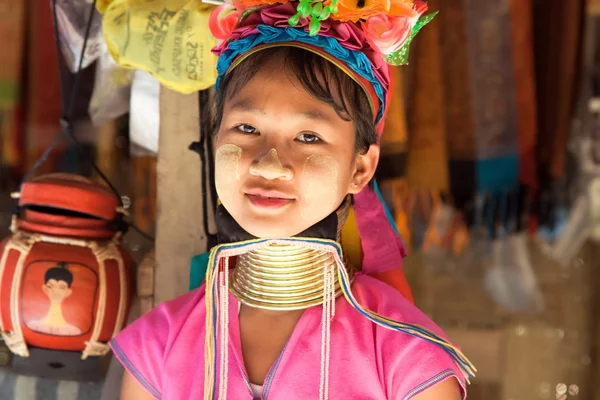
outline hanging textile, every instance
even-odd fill
[[[464,212],[470,223],[474,195],[476,191],[475,164],[475,140],[473,102],[471,89],[467,83],[467,78],[470,74],[470,67],[468,61],[469,52],[465,44],[467,40],[465,6],[462,0],[445,0],[439,13],[440,26],[440,45],[443,63],[442,74],[444,90],[445,115],[447,139],[446,143],[449,162],[449,176],[451,197],[456,208]]]
[[[537,83],[539,136],[545,139],[539,141],[538,152],[538,161],[540,188],[536,203],[537,223],[533,221],[532,228],[536,229],[536,224],[544,231],[542,235],[551,240],[559,234],[565,214],[564,184],[567,143],[571,127],[576,99],[576,88],[579,83],[577,71],[580,70],[586,0],[574,0],[568,2],[536,3],[534,10],[534,29],[536,76]]]
[[[433,20],[427,32],[423,31],[414,44],[411,80],[414,86],[410,92],[409,111],[409,139],[407,163],[407,176],[409,189],[416,204],[413,217],[417,225],[427,227],[421,244],[424,251],[447,252],[452,244],[453,233],[460,225],[460,220],[449,201],[449,179],[446,124],[443,77],[443,64],[440,33],[441,23]],[[441,4],[438,0],[429,1],[430,8],[437,10]]]
[[[511,24],[513,43],[513,61],[515,73],[515,80],[517,124],[517,131],[519,150],[519,179],[520,187],[518,192],[512,200],[517,202],[516,209],[516,230],[520,231],[527,230],[527,222],[531,208],[531,201],[538,188],[538,181],[536,159],[536,144],[538,136],[537,109],[533,37],[533,0],[511,0],[510,4],[511,10]]]
[[[0,167],[8,168],[12,170],[17,169],[21,160],[20,140],[20,123],[19,123],[23,58],[23,51],[25,47],[25,0],[10,1],[10,11],[0,12],[0,38],[2,38],[2,49],[0,56]],[[9,7],[7,2],[4,7]]]
[[[410,189],[414,191],[422,191],[440,193],[445,193],[449,190],[446,145],[446,132],[444,106],[444,95],[442,83],[442,63],[439,36],[439,21],[433,21],[421,34],[415,41],[413,46],[411,66],[415,68],[413,78],[414,86],[409,103],[408,121],[410,136],[408,143],[407,166],[407,178]],[[439,0],[432,0],[428,2],[430,9],[437,9]]]
[[[392,78],[391,99],[385,123],[381,146],[381,154],[376,177],[381,184],[381,190],[393,216],[398,230],[408,251],[411,247],[411,224],[408,213],[409,201],[407,188],[406,173],[407,131],[402,67],[390,67]]]
[[[510,0],[511,13],[511,24],[513,44],[513,60],[515,75],[517,130],[519,150],[519,182],[530,190],[536,187],[537,181],[535,159],[535,151],[537,136],[537,108],[535,86],[533,35],[533,21],[532,0]]]
[[[466,0],[466,25],[467,29],[470,72],[468,76],[473,97],[474,121],[477,181],[477,190],[479,194],[502,195],[518,186],[518,145],[516,133],[516,114],[514,68],[511,38],[510,3],[494,0]]]
[[[27,81],[28,83],[26,120],[25,124],[26,134],[25,138],[27,148],[26,155],[27,159],[26,163],[30,166],[60,132],[59,120],[61,116],[61,108],[59,83],[58,76],[56,44],[54,38],[51,7],[49,1],[35,2],[30,1],[28,28],[29,32],[28,47]],[[52,171],[53,163],[51,159],[41,167],[40,174]],[[60,147],[50,156],[55,160],[60,159]]]

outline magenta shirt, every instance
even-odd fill
[[[375,325],[360,314],[342,296],[336,300],[336,313],[331,325],[331,350],[329,399],[381,400],[385,399],[408,400],[439,382],[453,377],[457,379],[466,398],[464,377],[456,364],[442,348],[427,341]],[[110,343],[115,354],[128,371],[157,399],[171,400],[202,399],[204,383],[205,300],[204,286],[176,299],[162,304],[130,325]],[[263,385],[262,399],[319,399],[322,307],[318,306],[305,311],[281,354],[272,367]],[[357,300],[372,311],[396,320],[420,325],[441,336],[443,332],[426,316],[391,287],[366,275],[357,274],[351,288]],[[253,399],[242,356],[238,315],[239,301],[230,294],[230,339],[228,389],[227,398],[236,400]]]

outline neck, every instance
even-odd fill
[[[325,271],[337,271],[336,261],[330,253],[307,246],[303,243],[296,244],[273,244],[253,250],[237,256],[237,263],[231,275],[230,289],[242,304],[266,312],[276,312],[303,310],[313,306],[323,304],[325,292]],[[340,241],[342,228],[347,218],[351,204],[351,197],[347,196],[338,209],[323,220],[297,235],[300,238],[319,238]],[[254,239],[244,231],[224,208],[220,206],[216,215],[219,229],[219,242],[224,243],[234,243]],[[334,273],[335,277],[327,280],[329,285],[333,284],[336,296],[342,293],[338,276]],[[353,271],[348,269],[349,274],[352,278]]]
[[[335,261],[331,255],[323,251],[308,248],[298,245],[271,245],[260,249],[250,251],[238,257],[236,267],[232,272],[230,288],[233,294],[238,298],[241,303],[254,308],[271,312],[293,311],[302,310],[324,303],[324,271],[337,268]],[[340,284],[336,273],[334,283],[336,296],[341,294]],[[353,272],[349,267],[348,271],[351,276]]]
[[[254,320],[262,320],[266,321],[273,320],[279,321],[286,320],[293,320],[297,321],[301,316],[305,310],[274,310],[250,306],[242,303],[240,309],[240,316],[246,316]]]
[[[43,319],[43,321],[47,326],[58,327],[62,326],[66,324],[66,322],[63,316],[62,310],[61,303],[52,302],[50,306],[49,310],[47,314]]]

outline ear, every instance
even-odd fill
[[[65,298],[71,296],[72,292],[72,289],[69,288],[65,293]]]
[[[43,292],[47,295],[48,293],[48,289],[45,283],[44,285],[43,283],[42,288]]]
[[[380,146],[373,144],[365,154],[358,154],[356,157],[354,171],[351,182],[349,184],[348,194],[358,194],[370,182],[374,175],[377,167],[380,153]]]

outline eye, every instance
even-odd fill
[[[236,126],[233,128],[239,132],[246,134],[253,134],[257,133],[257,129],[254,127],[248,124],[240,124]]]
[[[321,141],[321,140],[317,135],[309,133],[303,133],[298,136],[296,140],[297,140],[303,143],[316,143]]]

